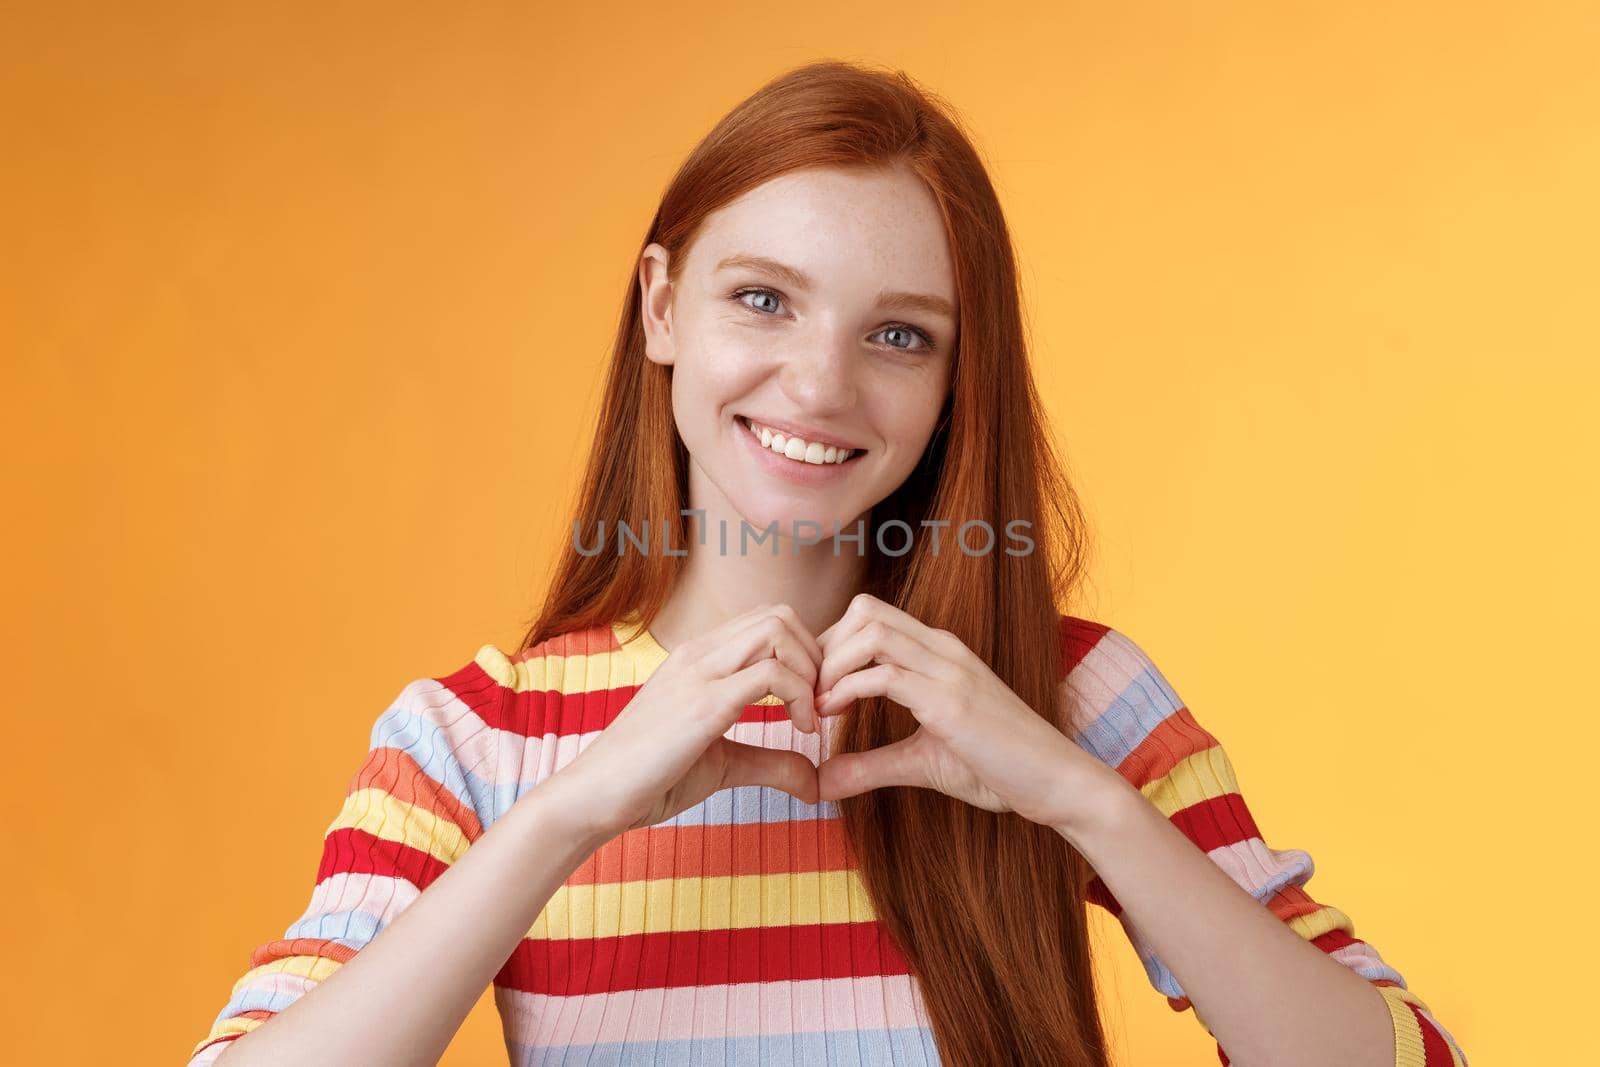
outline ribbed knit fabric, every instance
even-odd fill
[[[558,889],[493,981],[511,1064],[937,1064],[939,1059],[918,981],[878,920],[848,854],[833,801],[810,806],[772,787],[723,790],[670,820],[622,834],[596,851]],[[634,618],[559,636],[514,656],[484,644],[471,662],[446,677],[413,680],[373,725],[370,748],[328,830],[309,907],[282,935],[257,947],[208,1033],[193,1049],[190,1066],[212,1063],[229,1042],[283,1010],[360,951],[526,792],[566,765],[616,716],[668,653]],[[1395,969],[1355,933],[1351,918],[1304,891],[1314,867],[1308,852],[1266,845],[1243,798],[1229,758],[1137,644],[1104,624],[1063,615],[1061,671],[1087,711],[1072,735],[1081,747],[1116,768],[1237,883],[1303,937],[1379,988],[1395,1022],[1395,1067],[1466,1067],[1467,1057]],[[776,697],[747,706],[727,737],[820,759],[836,719],[823,719],[821,736],[796,732]],[[1177,1012],[1192,1007],[1180,986],[1098,878],[1089,899],[1117,917],[1155,988]]]

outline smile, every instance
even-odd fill
[[[739,415],[737,420],[763,448],[795,462],[816,465],[842,464],[860,454],[862,450],[841,447],[814,441],[809,442],[799,437],[790,436]]]

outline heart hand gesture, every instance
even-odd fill
[[[1127,786],[1116,771],[1089,754],[1028,705],[953,633],[927,626],[909,614],[868,594],[859,594],[839,620],[817,637],[823,656],[817,680],[817,715],[836,715],[862,696],[883,695],[907,708],[920,724],[911,736],[873,750],[832,756],[817,767],[820,797],[837,800],[883,786],[906,785],[931,788],[990,811],[1013,811],[1032,821],[1058,828],[1072,824],[1089,798],[1105,787]]]

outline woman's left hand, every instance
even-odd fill
[[[823,759],[817,768],[821,799],[836,799],[891,785],[926,786],[990,811],[1011,811],[1065,833],[1118,789],[1131,788],[1122,777],[1034,711],[952,632],[927,626],[907,613],[869,594],[858,594],[838,621],[817,637],[824,653],[817,681],[818,714],[835,715],[861,696],[882,695],[908,708],[920,725],[909,737],[869,751],[842,754]]]

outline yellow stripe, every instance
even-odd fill
[[[1176,812],[1188,806],[1232,792],[1238,792],[1239,788],[1231,762],[1221,747],[1217,745],[1192,754],[1179,762],[1165,775],[1144,785],[1140,792],[1169,818]]]
[[[1396,1067],[1426,1067],[1426,1058],[1421,1023],[1406,1005],[1410,1004],[1431,1015],[1431,1011],[1423,1000],[1411,991],[1395,986],[1377,986],[1390,1010],[1396,1037]],[[1453,1067],[1466,1067],[1465,1062],[1451,1042],[1439,1035],[1448,1050]]]
[[[554,691],[564,695],[576,695],[634,684],[635,669],[622,649],[589,654],[560,655],[551,653],[514,662],[494,644],[484,644],[473,659],[496,683],[518,692],[533,691]]]
[[[1286,924],[1308,942],[1332,930],[1341,930],[1353,936],[1353,923],[1350,917],[1339,909],[1329,905],[1323,905],[1316,911],[1289,919]]]
[[[260,976],[283,974],[305,978],[318,983],[343,965],[338,961],[326,957],[314,955],[296,955],[273,960],[245,972],[233,985],[231,995],[236,996]]]
[[[853,870],[803,873],[644,880],[615,883],[563,885],[551,897],[526,936],[536,940],[584,939],[654,933],[872,921],[876,916],[858,872]]]
[[[484,644],[473,659],[494,682],[518,692],[535,691],[554,691],[564,695],[578,695],[637,684],[659,663],[660,653],[649,648],[640,648],[637,653],[644,661],[637,662],[623,649],[598,653],[568,655],[546,654],[514,662],[494,644]],[[782,698],[769,694],[751,703],[767,705],[782,705]],[[619,625],[613,627],[614,632],[625,629]]]
[[[1395,1067],[1426,1067],[1426,1054],[1418,1021],[1405,1005],[1403,998],[1395,995],[1400,990],[1394,986],[1379,986],[1378,989],[1390,1011],[1395,1040]]]
[[[348,794],[340,811],[327,829],[326,834],[342,828],[357,828],[383,840],[398,842],[425,852],[447,864],[453,864],[468,848],[467,838],[458,825],[430,810],[402,800],[382,788],[363,788]]]

